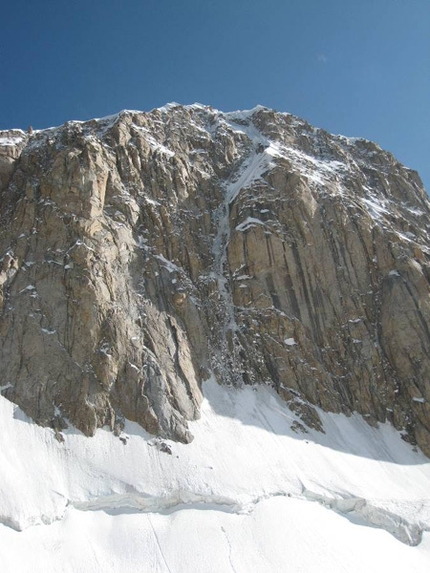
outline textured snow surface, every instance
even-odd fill
[[[428,573],[430,560],[430,462],[419,452],[415,452],[388,424],[373,429],[360,417],[320,413],[326,433],[297,433],[290,427],[299,421],[270,389],[263,387],[234,390],[209,382],[205,384],[201,419],[189,425],[196,439],[188,446],[150,437],[137,424],[129,423],[119,439],[107,430],[99,430],[94,438],[87,438],[72,429],[64,432],[65,443],[58,443],[52,431],[35,426],[16,406],[0,397],[0,560],[2,572],[145,572],[190,573],[361,572],[378,571]]]
[[[5,136],[1,137],[0,138],[0,146],[7,146],[5,147],[15,146],[20,143],[23,139],[22,137],[17,136],[3,137]]]

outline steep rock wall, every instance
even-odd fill
[[[69,421],[88,435],[104,424],[118,430],[125,417],[137,421],[150,432],[185,441],[191,440],[186,421],[198,417],[202,381],[213,373],[221,384],[266,383],[274,386],[290,407],[301,413],[304,423],[323,429],[313,404],[334,412],[360,412],[371,423],[388,420],[430,455],[430,396],[429,203],[418,176],[370,141],[329,135],[288,114],[279,114],[265,108],[225,114],[208,107],[171,105],[151,112],[123,112],[113,117],[26,134],[16,130],[0,133],[1,232],[0,358],[2,394],[19,405],[38,422],[60,431]]]

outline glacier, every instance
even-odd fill
[[[103,428],[90,440],[73,428],[63,431],[64,443],[56,439],[55,431],[37,426],[12,403],[0,397],[0,559],[3,571],[42,573],[83,573],[96,571],[217,573],[338,572],[360,573],[375,571],[427,573],[430,559],[430,461],[421,452],[401,439],[401,435],[388,424],[371,427],[359,416],[319,412],[326,432],[298,431],[299,419],[270,388],[259,386],[236,388],[219,386],[213,379],[205,383],[201,419],[190,424],[195,440],[187,445],[151,436],[136,424],[128,421],[120,437]]]

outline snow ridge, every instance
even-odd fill
[[[125,514],[135,511],[139,513],[164,514],[169,514],[186,509],[200,510],[204,511],[211,510],[240,515],[249,515],[255,510],[256,506],[264,501],[279,497],[286,497],[298,500],[304,500],[318,503],[327,509],[331,510],[354,522],[360,522],[364,525],[376,527],[385,530],[403,543],[410,546],[417,546],[421,542],[424,531],[430,531],[430,526],[423,524],[412,523],[404,517],[384,508],[369,500],[359,497],[340,497],[324,495],[313,492],[303,487],[302,494],[281,491],[262,495],[245,502],[241,502],[228,497],[211,494],[200,494],[185,490],[171,491],[162,496],[155,496],[137,492],[124,494],[113,494],[82,501],[69,501],[65,503],[64,510],[56,516],[41,516],[41,520],[28,525],[28,527],[39,525],[50,525],[65,518],[66,512],[71,508],[81,511],[104,511],[114,515]],[[16,531],[24,531],[20,523],[6,516],[0,516],[0,523]],[[430,509],[430,500],[428,504]]]
[[[131,509],[147,513],[159,513],[179,511],[188,508],[204,510],[211,509],[224,512],[238,514],[249,514],[253,512],[258,504],[269,499],[280,497],[285,497],[316,502],[328,509],[332,510],[351,520],[360,518],[364,525],[377,527],[386,531],[406,545],[417,546],[422,540],[423,531],[430,531],[430,527],[411,523],[404,517],[377,505],[368,500],[358,497],[331,497],[315,493],[303,488],[303,493],[299,495],[286,492],[277,492],[260,496],[245,503],[224,496],[197,494],[190,491],[169,492],[166,496],[158,497],[139,494],[110,495],[83,502],[70,502],[71,507],[83,511],[112,511],[116,513],[126,512]]]
[[[310,501],[315,501],[327,508],[333,510],[350,519],[354,519],[361,518],[363,524],[377,527],[383,529],[392,535],[401,542],[411,546],[417,546],[422,540],[423,531],[430,531],[430,527],[425,525],[422,527],[416,523],[411,523],[404,517],[377,505],[370,500],[358,497],[331,497],[324,495],[314,493],[304,488],[303,493],[303,498]]]

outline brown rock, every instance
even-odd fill
[[[388,420],[430,454],[430,396],[429,203],[418,176],[371,142],[329,135],[292,116],[257,107],[252,113],[224,114],[199,105],[166,107],[149,113],[122,112],[112,119],[73,122],[28,136],[18,131],[0,132],[0,187],[1,191],[0,276],[0,385],[9,386],[3,391],[39,423],[61,429],[65,418],[88,435],[104,424],[117,431],[125,417],[136,421],[150,432],[184,441],[192,439],[186,421],[198,418],[202,382],[212,371],[221,384],[266,383],[274,387],[306,424],[323,429],[314,405],[335,412],[360,412],[371,424]]]

